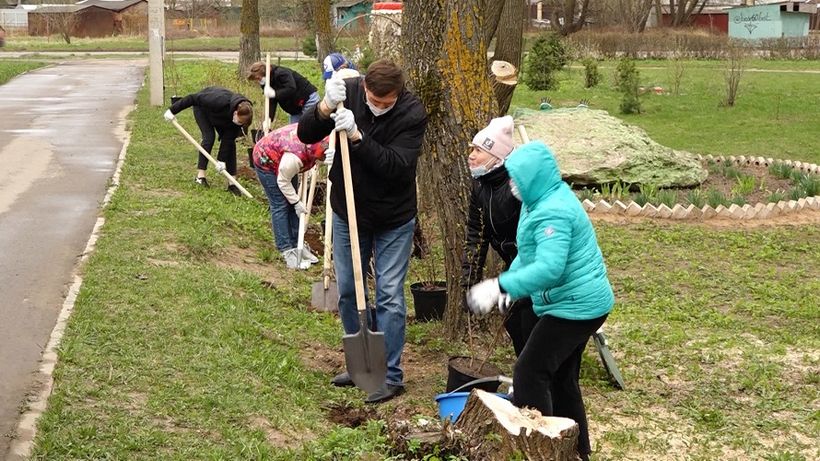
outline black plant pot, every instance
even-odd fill
[[[448,378],[445,392],[450,392],[476,379],[500,375],[501,373],[500,369],[492,363],[485,363],[479,372],[478,368],[481,367],[482,360],[463,356],[458,356],[449,358],[448,365]],[[493,393],[497,392],[500,385],[500,381],[492,381],[490,382],[480,383],[460,389],[460,392],[469,392],[475,388]]]
[[[445,310],[447,302],[447,295],[446,282],[438,281],[432,284],[420,282],[415,283],[410,286],[410,290],[414,300],[415,317],[417,321],[421,321],[425,322],[433,320],[441,320]]]

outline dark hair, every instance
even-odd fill
[[[251,103],[247,101],[242,101],[237,105],[236,110],[239,121],[242,122],[243,126],[248,126],[251,124],[253,117],[253,112]]]
[[[384,97],[393,94],[398,94],[404,88],[405,82],[405,78],[403,70],[392,61],[387,59],[379,59],[371,64],[368,68],[364,80],[368,90],[378,97]]]

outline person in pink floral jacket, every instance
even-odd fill
[[[272,229],[277,249],[282,255],[289,269],[304,269],[319,261],[306,243],[301,256],[301,264],[297,265],[298,260],[297,247],[299,215],[307,212],[305,203],[301,201],[297,192],[298,182],[298,175],[313,168],[316,162],[324,159],[328,143],[327,137],[318,143],[306,145],[301,142],[297,136],[297,124],[293,123],[272,131],[257,142],[252,153],[254,168],[268,198]]]

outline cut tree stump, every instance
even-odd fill
[[[506,400],[490,393],[475,389],[471,393],[463,411],[455,424],[455,429],[460,432],[467,445],[465,450],[470,459],[506,461],[512,459],[520,459],[550,461],[577,461],[578,426],[572,419],[559,417],[544,417],[537,410],[519,409]]]

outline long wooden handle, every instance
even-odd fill
[[[270,102],[267,96],[263,94],[264,104],[264,118],[263,122],[269,120],[270,116]],[[266,76],[265,85],[270,87],[270,53],[266,53],[266,65],[265,67],[266,71]],[[267,135],[270,130],[264,129],[264,134]],[[263,123],[263,127],[268,125]]]
[[[307,212],[307,217],[309,217],[311,213],[312,208],[312,204],[314,200],[317,181],[318,175],[318,167],[316,164],[310,171],[310,186],[307,195],[307,199],[305,205]]]
[[[188,132],[180,125],[176,119],[172,119],[171,122],[183,136],[197,148],[201,154],[205,156],[216,168],[217,162]],[[231,184],[235,186],[247,197],[252,199],[253,197],[231,174],[224,170],[220,171]],[[228,140],[224,140],[221,142],[229,142]]]
[[[323,262],[323,283],[325,291],[329,288],[331,263],[332,241],[332,219],[333,214],[330,203],[330,197],[331,183],[328,173],[328,178],[326,182],[325,215],[324,249]]]
[[[530,140],[524,125],[518,125],[519,133],[523,142],[525,144],[530,142]]]
[[[364,292],[364,281],[362,269],[355,204],[350,164],[348,140],[346,131],[339,131],[341,148],[343,173],[346,201],[347,215],[352,256],[357,309],[360,312],[366,310],[366,304]]]

